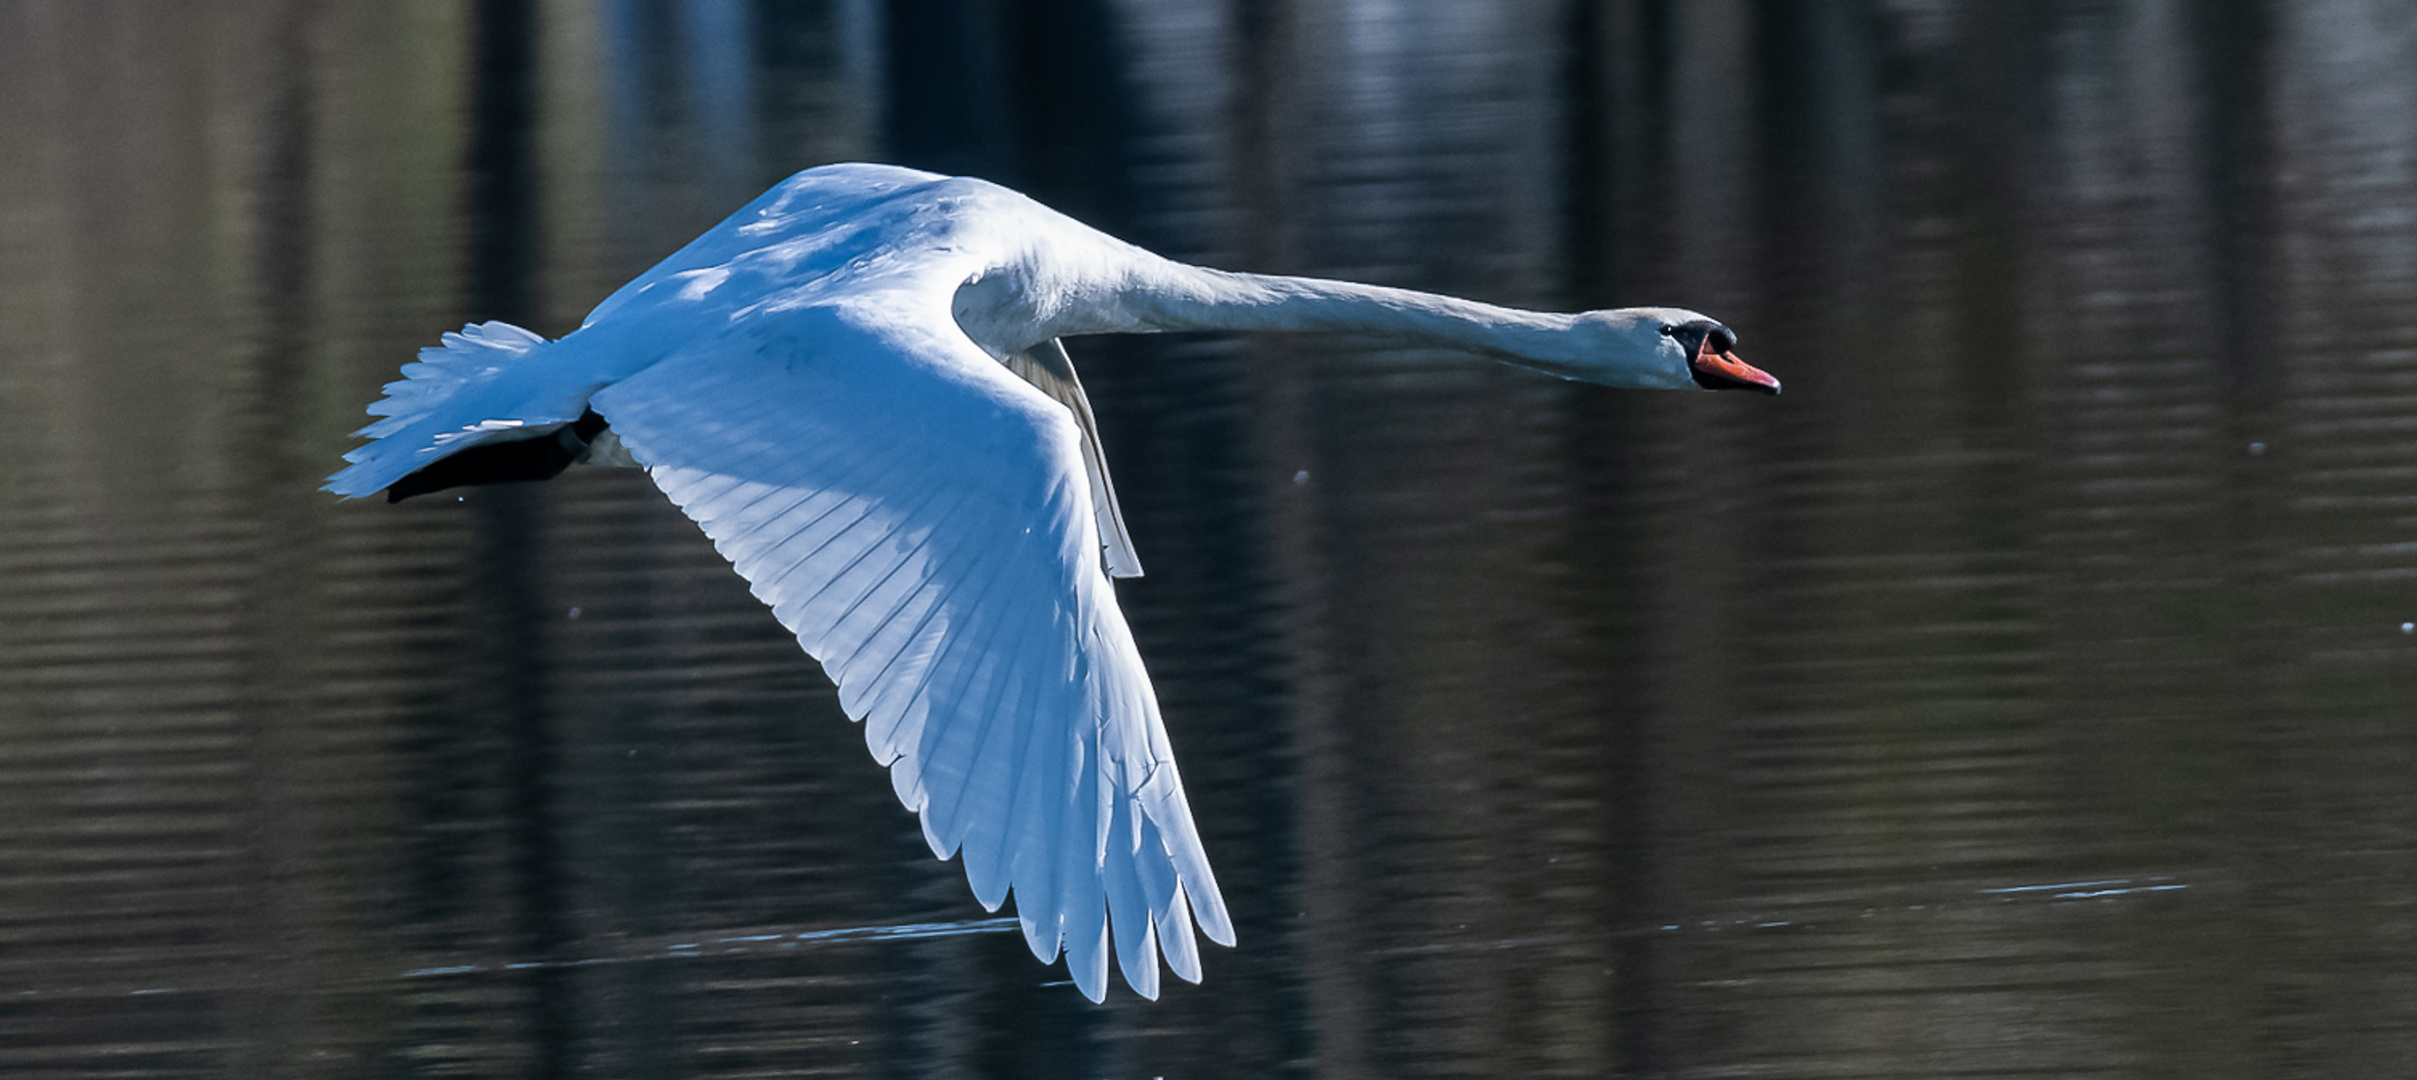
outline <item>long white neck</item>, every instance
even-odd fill
[[[1034,340],[1087,334],[1208,330],[1332,331],[1358,333],[1404,343],[1466,350],[1565,377],[1591,377],[1577,367],[1584,345],[1571,333],[1576,316],[1525,311],[1404,289],[1321,279],[1228,272],[1173,262],[1124,245],[1113,272],[1097,273],[1098,266],[1002,276],[959,291],[958,319],[979,340],[1013,320]]]
[[[1349,332],[1405,343],[1469,351],[1528,366],[1558,367],[1571,346],[1568,337],[1574,319],[1566,314],[1531,312],[1412,290],[1323,279],[1236,273],[1167,263],[1128,294],[1131,313],[1147,330],[1263,330]]]

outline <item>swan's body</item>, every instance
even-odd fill
[[[844,164],[799,173],[607,298],[577,331],[553,343],[501,322],[469,327],[404,370],[328,489],[349,496],[548,475],[573,458],[626,451],[701,528],[830,675],[938,857],[962,851],[974,894],[994,911],[1012,889],[1030,948],[1048,962],[1063,943],[1072,977],[1091,1000],[1103,998],[1111,940],[1128,984],[1154,998],[1159,954],[1185,980],[1202,977],[1193,928],[1228,946],[1235,934],[1192,821],[1150,685],[1108,578],[1139,574],[1091,428],[1090,410],[1057,338],[1092,333],[1192,329],[1337,329],[1456,346],[1560,375],[1621,386],[1679,388],[1730,383],[1776,393],[1777,382],[1734,359],[1726,329],[1690,312],[1654,308],[1555,316],[1351,283],[1231,274],[1173,263],[1099,233],[997,185],[888,167]]]

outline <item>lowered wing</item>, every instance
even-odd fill
[[[1154,999],[1160,953],[1180,978],[1201,978],[1193,927],[1228,945],[1234,933],[1191,818],[1153,692],[1106,575],[1080,428],[1069,411],[983,353],[912,288],[819,306],[750,314],[743,329],[700,342],[594,395],[591,403],[658,484],[702,529],[826,671],[939,858],[961,852],[976,898],[994,911],[1012,889],[1028,945],[1046,963],[1063,947],[1073,979],[1092,1001],[1103,999],[1110,941],[1129,986]]]
[[[1096,527],[1103,546],[1102,560],[1111,577],[1141,577],[1142,568],[1122,517],[1107,470],[1091,406],[1061,342],[1053,338],[1006,358],[1006,368],[1068,408],[1081,432],[1081,452],[1091,490]]]

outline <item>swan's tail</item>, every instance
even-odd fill
[[[442,345],[420,350],[418,361],[402,367],[403,379],[386,384],[384,398],[370,405],[368,413],[381,418],[354,433],[374,440],[344,455],[350,466],[331,476],[323,489],[352,498],[387,489],[391,499],[455,484],[549,477],[585,449],[586,443],[603,427],[600,420],[582,424],[589,387],[551,387],[529,361],[550,343],[536,333],[493,320],[442,335]],[[460,476],[409,478],[449,458],[460,467],[443,470]],[[461,458],[462,451],[488,446],[495,452]],[[473,458],[504,460],[474,465]]]

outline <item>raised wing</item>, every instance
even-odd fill
[[[1180,978],[1201,978],[1193,925],[1225,945],[1234,933],[1188,810],[1152,688],[1104,574],[1079,429],[1069,411],[1001,367],[958,333],[944,306],[928,314],[906,293],[775,313],[751,312],[743,330],[696,345],[594,395],[592,406],[838,684],[841,700],[941,859],[961,851],[976,898],[995,911],[1011,889],[1028,945],[1046,963],[1063,947],[1075,982],[1092,1001],[1103,999],[1111,937],[1125,981],[1144,997],[1156,997],[1159,953]]]

